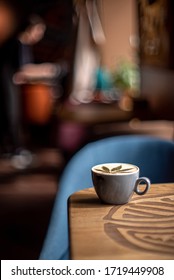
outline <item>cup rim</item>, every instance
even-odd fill
[[[121,162],[106,162],[108,163],[103,163],[92,166],[91,170],[93,173],[100,174],[108,176],[122,176],[134,174],[138,172],[139,172],[139,167],[134,164],[130,163],[123,162],[119,163]],[[116,173],[112,173],[102,172],[102,171],[100,172],[99,170],[95,170],[95,169],[106,165],[106,166],[108,165],[113,166],[117,165],[115,166],[119,165],[117,166],[121,165],[125,165],[132,166],[136,168],[134,171],[130,172],[118,173],[120,172]]]

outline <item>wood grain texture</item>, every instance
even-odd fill
[[[135,194],[129,203],[121,206],[102,204],[98,198],[93,188],[83,190],[76,193],[71,196],[69,202],[69,223],[70,235],[71,259],[174,259],[174,183],[170,184],[157,184],[151,185],[150,191],[145,196],[139,196]]]

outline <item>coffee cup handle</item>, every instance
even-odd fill
[[[143,195],[149,190],[150,186],[150,184],[151,184],[149,179],[146,177],[141,177],[137,179],[135,183],[135,187],[134,189],[135,193],[139,195]],[[140,190],[139,187],[139,186],[141,182],[144,182],[145,183],[145,187],[144,190]]]

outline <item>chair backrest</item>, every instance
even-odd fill
[[[40,255],[40,259],[69,259],[68,219],[68,208],[67,204],[69,196],[76,191],[86,188],[92,187],[91,173],[90,171],[92,166],[97,164],[111,162],[126,162],[134,164],[140,167],[140,176],[145,176],[149,177],[152,183],[166,182],[174,182],[174,142],[146,136],[114,136],[90,143],[85,146],[74,155],[65,168],[60,181],[59,188],[56,198],[48,230],[42,250]]]

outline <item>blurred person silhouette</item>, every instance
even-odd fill
[[[46,63],[35,64],[33,53],[33,45],[39,42],[45,34],[46,26],[41,16],[34,12],[32,1],[26,0],[25,4],[21,0],[0,0],[0,142],[2,153],[4,153],[10,157],[12,165],[16,168],[21,169],[28,167],[32,162],[32,153],[26,149],[25,136],[26,124],[24,119],[23,98],[23,89],[22,85],[32,84],[33,81],[47,81],[53,79],[57,81],[59,80],[68,73],[68,66],[66,62],[60,63],[62,64],[45,62]],[[51,90],[48,90],[47,97],[44,102],[43,110],[50,112],[53,102],[52,97],[54,98]],[[39,89],[39,93],[35,91],[35,96],[32,101],[36,100],[38,107],[35,111],[30,105],[30,112],[39,111],[39,97],[41,90]],[[42,83],[42,91],[45,90]],[[32,94],[28,94],[29,99]],[[48,109],[44,109],[47,104]]]
[[[16,168],[22,169],[27,167],[32,161],[32,157],[31,152],[24,148],[24,140],[22,130],[21,100],[20,86],[14,81],[14,76],[19,69],[25,64],[33,61],[32,53],[29,47],[29,42],[30,32],[32,37],[31,42],[36,43],[43,35],[45,27],[43,23],[38,29],[34,27],[38,25],[38,21],[33,23],[30,19],[30,10],[27,2],[21,6],[21,1],[14,0],[0,1],[0,142],[2,154],[8,155],[11,160],[11,164]]]
[[[40,16],[36,14],[32,14],[30,17],[30,24],[18,37],[21,47],[20,68],[13,74],[13,81],[15,85],[21,86],[22,98],[23,96],[24,117],[27,121],[35,130],[36,137],[40,140],[40,135],[38,135],[38,131],[42,133],[42,129],[44,125],[48,125],[48,129],[47,136],[50,134],[50,130],[49,121],[50,120],[55,107],[56,101],[62,97],[63,89],[61,85],[62,79],[67,75],[69,70],[68,63],[64,61],[58,63],[54,62],[35,62],[33,55],[32,49],[33,45],[40,41],[43,37],[45,33],[46,29],[46,24]],[[42,145],[43,143],[43,137],[42,139]]]

